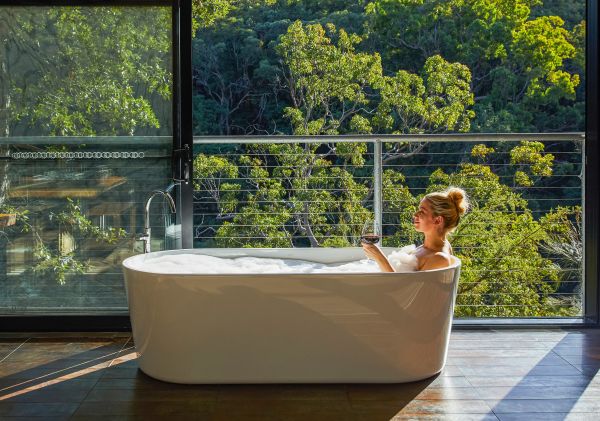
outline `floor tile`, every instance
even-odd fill
[[[569,362],[567,359],[552,353],[543,354],[534,357],[498,356],[486,356],[476,357],[471,355],[469,356],[458,357],[452,356],[448,358],[448,364],[451,364],[459,366],[484,366],[486,367],[492,365],[509,366],[524,366],[531,367],[539,365],[564,366],[569,366]]]
[[[128,402],[112,402],[108,404],[105,402],[83,402],[74,412],[74,416],[78,417],[99,416],[109,420],[114,416],[162,417],[175,417],[179,419],[184,416],[189,415],[193,416],[204,411],[208,412],[214,410],[214,403],[205,401],[201,402],[159,402],[132,401]]]
[[[0,416],[25,417],[67,417],[73,414],[77,408],[79,404],[75,403],[22,403],[0,402]]]
[[[500,421],[598,421],[598,414],[590,413],[520,413],[518,414],[499,414],[497,415]]]
[[[512,376],[508,375],[504,376],[466,376],[466,380],[474,387],[496,386],[506,386],[510,387],[521,386],[558,387],[562,386],[566,387],[587,386],[593,383],[589,377],[582,374],[578,376],[540,376],[524,374],[520,376]]]
[[[436,388],[427,386],[433,385],[434,382],[427,383],[421,382],[414,383],[389,385],[348,385],[347,388],[348,397],[351,402],[368,401],[409,401],[415,398],[426,390],[446,390],[440,387]]]
[[[430,400],[413,400],[406,405],[399,413],[400,414],[416,415],[425,414],[487,414],[491,413],[491,409],[485,401],[481,400],[469,399],[471,400],[444,400],[440,401]]]
[[[127,389],[150,390],[173,390],[186,389],[190,387],[201,388],[199,389],[217,391],[220,386],[212,385],[185,385],[165,382],[157,380],[138,372],[137,376],[129,378],[117,378],[103,377],[97,380],[95,384],[95,389]]]
[[[556,399],[550,396],[546,399],[514,399],[486,400],[486,402],[492,409],[495,414],[510,413],[521,413],[525,412],[532,413],[572,413],[576,412],[587,413],[600,413],[600,400],[592,398],[588,399]]]
[[[0,344],[0,363],[16,351],[25,341],[21,340],[17,340],[1,341]]]
[[[448,354],[448,358],[461,357],[471,357],[478,358],[476,357],[507,358],[519,358],[523,357],[528,358],[543,358],[552,352],[554,350],[542,349],[521,349],[517,348],[509,349],[472,349],[465,348],[461,349],[449,349]]]
[[[108,403],[119,402],[128,402],[132,401],[139,402],[170,402],[193,401],[205,401],[210,400],[215,401],[217,397],[217,391],[204,390],[191,387],[183,389],[165,390],[131,389],[99,389],[95,388],[89,392],[85,398],[85,402],[104,402]]]
[[[513,376],[517,375],[538,376],[542,376],[546,375],[551,376],[581,376],[581,371],[571,365],[559,366],[547,366],[541,365],[530,367],[531,366],[501,365],[493,365],[491,366],[461,366],[460,368],[463,375],[468,376]]]
[[[429,388],[424,390],[416,396],[416,399],[425,400],[462,400],[467,399],[471,400],[482,399],[475,388],[469,387],[464,387],[462,388],[457,387],[453,388]]]
[[[498,421],[497,416],[491,412],[483,414],[445,414],[441,415],[437,414],[429,414],[407,415],[396,415],[389,421],[404,421],[408,420],[413,421],[479,421]]]
[[[600,397],[600,388],[596,387],[576,386],[566,387],[562,386],[547,386],[543,387],[537,386],[522,386],[518,385],[515,387],[477,387],[478,399],[547,399],[550,397],[557,399],[577,399],[585,397]]]

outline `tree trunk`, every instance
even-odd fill
[[[304,212],[302,215],[303,227],[310,242],[311,246],[311,247],[315,248],[316,247],[320,247],[319,243],[315,237],[311,227],[310,222],[308,217],[309,215],[309,211],[308,204],[304,203]]]

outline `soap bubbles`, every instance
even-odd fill
[[[380,272],[376,263],[367,259],[337,264],[324,264],[300,260],[249,257],[227,258],[222,258],[198,254],[175,254],[145,260],[139,269],[146,272],[166,274],[266,274],[279,273],[283,274],[304,273],[367,273]]]

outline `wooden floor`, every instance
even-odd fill
[[[138,370],[131,337],[116,334],[91,337],[80,335],[0,339],[0,419],[89,420],[99,419],[294,420],[386,420],[395,419],[438,420],[600,420],[600,330],[544,330],[457,331],[453,333],[446,367],[440,375],[417,383],[388,385],[259,385],[189,386],[168,384],[152,379]]]

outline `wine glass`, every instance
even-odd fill
[[[361,235],[361,242],[367,244],[375,244],[379,243],[381,236],[381,231],[379,226],[374,220],[370,219],[363,224]]]

